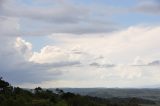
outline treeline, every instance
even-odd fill
[[[47,89],[45,89],[45,90],[39,87],[38,87],[33,90],[25,90],[18,87],[14,87],[12,86],[7,82],[0,78],[0,106],[140,106],[140,104],[154,104],[154,102],[152,101],[135,98],[116,98],[106,99],[94,97],[87,96],[83,96],[76,94],[68,92],[67,93],[63,92],[64,91],[60,89],[56,89],[56,92],[53,92]]]

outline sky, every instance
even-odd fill
[[[33,88],[39,86],[46,88],[69,87],[83,88],[102,87],[110,88],[114,87],[127,88],[160,87],[160,10],[160,0],[0,0],[0,74],[5,80],[9,81],[12,85],[27,88]]]

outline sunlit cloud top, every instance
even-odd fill
[[[113,0],[55,0],[0,0],[0,43],[1,41],[0,50],[0,76],[14,84],[23,87],[34,87],[38,86],[47,87],[120,87],[141,87],[157,85],[159,86],[160,80],[160,46],[159,37],[160,29],[160,4],[159,0],[120,0],[122,1]]]

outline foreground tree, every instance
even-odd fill
[[[0,78],[0,106],[140,106],[139,104],[145,103],[150,104],[154,104],[154,102],[146,100],[135,98],[130,99],[130,98],[123,99],[121,98],[116,98],[104,99],[96,97],[84,96],[68,92],[67,93],[60,89],[56,89],[56,93],[52,92],[53,91],[43,89],[40,87],[35,88],[33,93],[32,90],[28,90],[17,87],[14,87],[14,88],[7,82]]]
[[[2,79],[2,76],[0,79],[0,93],[11,93],[13,89],[13,87],[7,82]]]

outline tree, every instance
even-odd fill
[[[3,89],[7,87],[9,87],[9,83],[3,80],[1,76],[0,81],[0,88]]]
[[[0,92],[3,93],[8,93],[12,92],[13,88],[8,82],[4,81],[2,77],[0,77]]]
[[[42,88],[40,87],[38,87],[34,89],[35,93],[39,93],[42,92]]]
[[[64,91],[58,88],[56,88],[56,92],[60,95],[64,94]]]

